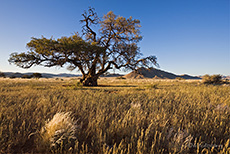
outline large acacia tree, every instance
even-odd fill
[[[82,74],[81,82],[87,86],[96,86],[98,77],[112,68],[120,69],[121,68],[134,70],[138,67],[150,67],[153,65],[157,65],[156,57],[152,56],[140,58],[141,54],[137,43],[143,38],[140,34],[140,21],[131,17],[127,18],[127,19],[121,16],[117,16],[111,11],[109,12],[100,19],[92,8],[90,8],[82,14],[83,18],[81,22],[83,25],[82,30],[82,34],[76,33],[69,37],[62,37],[58,39],[41,37],[43,38],[33,38],[27,45],[28,51],[21,53],[13,53],[10,55],[9,62],[23,68],[29,68],[35,65],[41,65],[47,67],[59,66],[62,67],[67,65],[70,70],[78,69]]]

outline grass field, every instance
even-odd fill
[[[113,154],[122,153],[139,154],[158,153],[230,153],[230,86],[228,85],[204,85],[200,81],[180,80],[127,79],[101,78],[98,87],[83,87],[78,84],[76,79],[10,79],[2,78],[0,81],[0,153],[115,153]]]

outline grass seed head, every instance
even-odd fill
[[[43,141],[50,144],[51,149],[57,149],[61,147],[59,146],[62,146],[66,148],[69,148],[73,146],[77,138],[76,136],[77,126],[76,122],[72,117],[71,119],[71,115],[68,111],[67,113],[62,112],[60,113],[56,113],[52,119],[47,121],[41,132],[42,132],[42,135]]]

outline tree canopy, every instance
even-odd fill
[[[140,21],[131,17],[127,18],[115,15],[112,11],[109,12],[100,19],[93,8],[90,8],[82,14],[83,19],[79,21],[83,24],[81,36],[78,32],[69,37],[62,37],[57,39],[41,37],[43,38],[33,38],[27,45],[28,51],[21,53],[13,53],[10,55],[9,62],[23,68],[29,68],[35,65],[41,65],[47,67],[59,66],[62,67],[68,65],[68,70],[73,70],[78,69],[82,74],[81,82],[87,86],[96,86],[98,77],[112,68],[120,69],[121,68],[134,70],[138,67],[151,67],[154,65],[158,65],[156,56],[149,56],[144,58],[140,58],[142,54],[141,55],[140,49],[137,44],[143,38],[140,34]]]

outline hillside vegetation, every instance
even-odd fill
[[[203,84],[199,81],[177,80],[171,80],[135,79],[131,80],[111,79],[107,78],[99,79],[99,87],[83,87],[78,84],[76,79],[5,79],[0,79],[0,153],[108,153],[138,153],[142,154],[153,153],[229,153],[230,131],[230,89],[229,85],[207,85]]]

